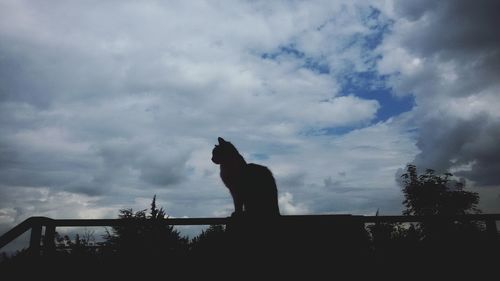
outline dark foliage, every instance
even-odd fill
[[[477,206],[479,202],[479,195],[474,192],[464,190],[465,185],[463,182],[452,180],[452,173],[446,173],[442,175],[437,175],[434,170],[427,169],[424,174],[418,175],[416,166],[412,165],[407,165],[407,172],[402,175],[403,181],[403,192],[406,199],[402,202],[406,208],[403,212],[404,215],[415,215],[428,217],[428,219],[417,225],[423,239],[442,241],[450,241],[457,239],[466,238],[460,236],[477,236],[484,226],[476,222],[464,221],[454,221],[441,219],[450,216],[461,215],[481,212]]]
[[[135,257],[139,257],[143,260],[148,259],[153,259],[161,256],[166,257],[171,257],[175,260],[186,255],[188,244],[188,239],[181,236],[179,232],[175,230],[173,226],[166,224],[168,219],[163,208],[158,209],[156,206],[156,195],[151,204],[150,212],[148,213],[144,210],[135,212],[131,209],[123,209],[119,211],[119,218],[125,220],[130,221],[130,223],[122,226],[116,226],[112,228],[112,232],[106,235],[106,246],[108,251],[120,256],[125,256],[129,258]]]
[[[459,215],[481,213],[478,208],[479,198],[477,193],[464,190],[465,184],[452,178],[453,174],[447,173],[440,175],[429,169],[419,176],[416,165],[408,165],[406,172],[402,176],[403,180],[404,208],[403,215],[414,215],[423,217],[422,222],[409,224],[393,223],[377,223],[367,227],[371,237],[371,251],[378,270],[398,270],[402,272],[410,272],[416,268],[420,268],[419,273],[439,272],[444,273],[448,277],[459,276],[463,273],[474,274],[490,265],[494,250],[499,248],[498,240],[492,240],[488,236],[482,223],[471,221],[450,220],[450,217]]]
[[[128,222],[121,226],[116,226],[103,237],[107,240],[103,243],[103,255],[109,263],[109,268],[121,276],[127,278],[139,272],[141,277],[155,276],[159,276],[163,273],[167,275],[180,274],[186,265],[186,261],[188,250],[188,239],[181,236],[179,232],[172,226],[167,224],[168,218],[163,208],[158,209],[156,206],[156,197],[154,197],[149,212],[143,210],[135,212],[131,209],[123,209],[119,211],[119,218]]]
[[[478,278],[477,272],[488,272],[488,268],[492,268],[495,254],[500,250],[499,240],[488,236],[481,224],[443,220],[443,216],[476,213],[479,197],[474,192],[463,191],[464,185],[451,180],[451,174],[437,175],[431,170],[422,175],[417,174],[416,167],[409,165],[404,175],[405,215],[420,215],[433,218],[420,223],[374,223],[366,227],[354,220],[340,218],[333,224],[315,220],[281,221],[275,218],[257,220],[252,217],[238,217],[226,226],[213,224],[191,240],[181,236],[174,227],[167,224],[168,218],[163,208],[157,208],[154,196],[149,210],[123,209],[119,211],[119,218],[130,223],[111,228],[104,237],[104,242],[96,243],[92,231],[73,237],[56,235],[56,252],[34,260],[26,251],[20,251],[13,257],[3,256],[0,268],[9,268],[3,272],[29,273],[25,269],[27,264],[34,270],[52,274],[56,271],[62,276],[78,273],[79,277],[93,278],[97,276],[115,279],[147,279],[151,277],[178,278],[183,280],[212,277],[216,279],[265,279],[273,277],[284,279],[292,278],[319,279],[325,276],[339,277],[346,275],[350,278],[404,276],[410,272],[416,277],[454,277],[466,273]]]
[[[227,237],[225,227],[222,225],[210,225],[207,229],[202,231],[199,235],[193,238],[190,243],[190,252],[194,255],[203,255],[214,252],[218,251],[222,248]]]
[[[463,182],[453,181],[449,178],[453,176],[450,172],[443,175],[436,175],[434,170],[428,168],[425,173],[420,175],[417,174],[417,166],[408,164],[406,173],[402,175],[404,187],[403,188],[405,199],[403,203],[406,209],[403,213],[405,215],[420,215],[424,216],[435,215],[459,215],[471,213],[479,213],[480,211],[477,207],[479,200],[479,196],[477,193],[464,190],[465,185]]]

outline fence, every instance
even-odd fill
[[[31,231],[29,246],[29,252],[33,255],[40,255],[42,248],[42,236],[43,238],[43,251],[49,251],[55,250],[55,244],[54,240],[57,227],[78,227],[121,226],[140,223],[136,220],[118,219],[53,219],[45,217],[30,217],[4,234],[0,238],[0,249],[30,229]],[[373,223],[414,223],[430,221],[481,221],[485,222],[487,232],[493,239],[497,239],[498,233],[496,222],[500,220],[500,214],[471,214],[467,215],[447,216],[434,216],[430,217],[418,216],[369,216],[347,215],[307,215],[283,216],[273,219],[278,222],[291,223],[343,223],[347,222],[352,223],[368,224]],[[233,223],[237,219],[228,217],[229,218],[170,218],[165,220],[165,224],[170,225],[227,225]],[[259,223],[259,220],[254,221]]]

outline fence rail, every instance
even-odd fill
[[[118,226],[135,225],[145,222],[139,220],[131,219],[53,219],[45,217],[30,217],[4,234],[0,238],[0,249],[30,229],[31,231],[29,250],[33,255],[39,255],[41,248],[42,230],[45,229],[43,237],[44,250],[50,251],[55,248],[54,240],[56,227],[85,227],[108,226]],[[496,239],[498,232],[496,222],[500,220],[500,214],[471,214],[467,215],[443,216],[371,216],[349,215],[305,215],[281,216],[277,218],[273,218],[273,222],[298,223],[329,223],[350,222],[366,224],[375,223],[415,223],[429,221],[481,221],[485,222],[487,232]],[[235,222],[237,219],[230,217],[225,218],[168,218],[163,222],[168,225],[226,225]],[[263,220],[255,220],[256,224]]]

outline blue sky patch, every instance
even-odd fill
[[[287,56],[295,58],[295,59],[303,61],[302,68],[305,68],[320,74],[330,74],[330,68],[326,60],[306,56],[306,54],[297,48],[294,43],[292,43],[287,45],[279,47],[277,51],[262,54],[261,57],[263,59],[278,60],[282,56]]]
[[[286,56],[284,55],[295,57],[293,58],[301,59],[305,57],[305,53],[301,51],[296,48],[295,44],[289,44],[285,46],[280,46],[277,51],[267,53],[263,53],[260,58],[274,60],[281,56]]]
[[[368,14],[364,19],[364,24],[372,31],[371,34],[367,35],[363,37],[363,47],[369,50],[374,50],[377,46],[381,44],[383,39],[386,34],[390,32],[394,22],[393,20],[385,18],[377,8],[370,7]]]
[[[346,42],[345,49],[349,49],[355,45],[361,46],[363,50],[365,62],[368,67],[368,71],[354,71],[354,67],[335,75],[341,86],[340,95],[353,95],[363,99],[376,100],[381,105],[375,117],[370,124],[385,121],[392,117],[411,110],[414,105],[414,99],[412,95],[401,97],[394,96],[387,82],[388,76],[379,74],[375,69],[377,61],[382,57],[372,52],[382,43],[384,36],[391,32],[394,21],[385,17],[379,10],[372,7],[370,7],[364,11],[363,18],[363,24],[371,31],[367,34],[356,33],[352,35],[350,40]],[[313,71],[320,74],[333,74],[328,63],[324,58],[318,57],[311,57],[301,50],[293,42],[286,45],[282,45],[274,51],[262,54],[261,59],[279,60],[283,57],[292,58],[302,62],[302,67]],[[356,129],[366,126],[368,124],[358,124],[360,125],[351,126],[316,129],[304,132],[305,135],[328,134],[342,135]]]
[[[415,102],[412,95],[402,97],[394,96],[392,93],[392,89],[386,86],[386,81],[389,76],[381,75],[374,71],[369,71],[365,72],[353,72],[341,78],[341,91],[342,95],[347,95],[352,94],[358,97],[365,99],[377,100],[380,104],[380,108],[373,122],[377,122],[384,121],[391,117],[396,116],[404,112],[410,111],[413,107]]]

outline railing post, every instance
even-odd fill
[[[55,231],[56,225],[52,222],[48,222],[45,226],[44,241],[43,246],[43,251],[44,255],[49,255],[54,253],[55,251]]]
[[[30,244],[29,249],[30,255],[35,256],[39,256],[40,254],[40,247],[41,237],[42,227],[41,220],[37,218],[38,219],[34,219],[32,226],[30,240]]]
[[[488,235],[491,239],[497,239],[498,233],[496,222],[497,221],[493,219],[490,219],[486,220],[486,228]]]

